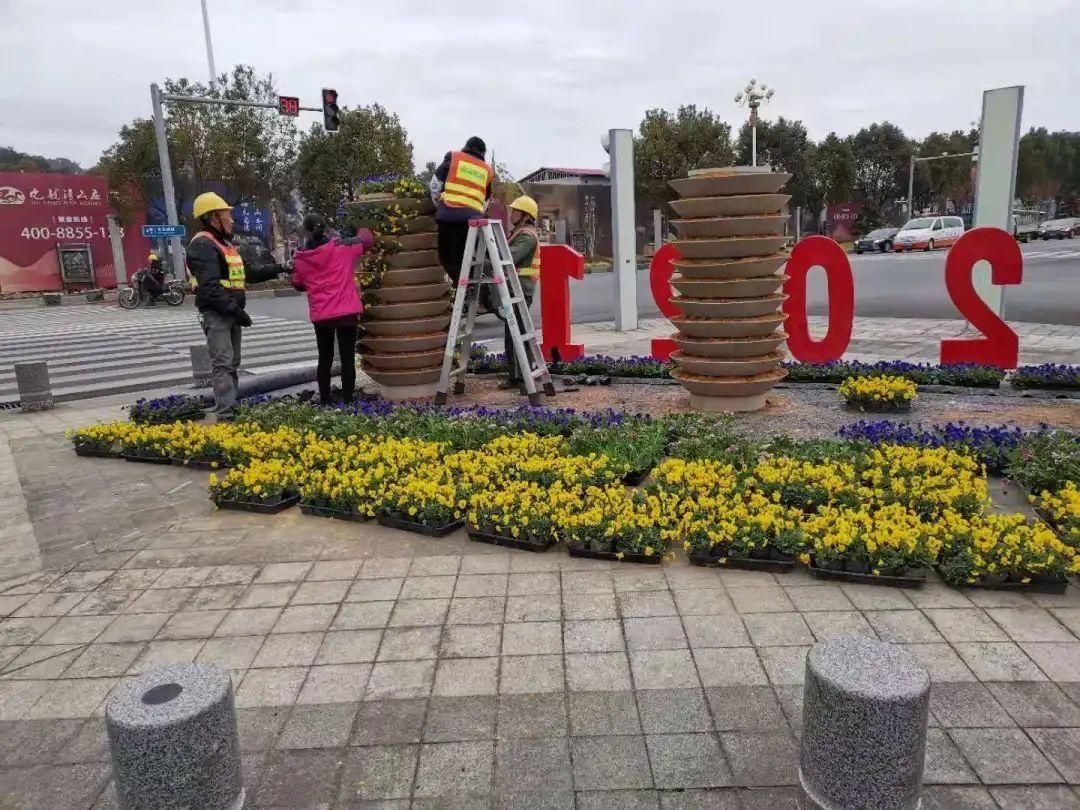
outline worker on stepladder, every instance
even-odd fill
[[[535,225],[538,218],[538,206],[533,198],[522,194],[510,204],[510,221],[512,229],[508,239],[511,256],[516,269],[527,306],[531,306],[539,279],[541,259],[540,243]],[[504,347],[509,373],[508,379],[498,386],[503,390],[517,388],[525,394],[524,383],[515,352],[509,325],[504,312],[496,314],[504,323]],[[523,333],[526,327],[518,317],[518,331]]]
[[[469,221],[483,216],[492,191],[493,169],[486,161],[486,144],[481,138],[474,136],[469,138],[462,150],[448,152],[436,170],[429,187],[433,201],[437,204],[436,219],[438,235],[438,252],[440,264],[456,284],[460,273],[468,235]]]
[[[200,323],[206,336],[210,361],[216,414],[219,421],[232,420],[239,392],[238,373],[241,361],[241,329],[252,326],[252,320],[245,310],[246,300],[245,287],[248,277],[254,282],[272,279],[286,270],[276,263],[248,271],[239,252],[232,242],[234,231],[232,208],[219,194],[208,192],[195,197],[192,214],[202,227],[193,237],[187,251],[187,267],[191,287],[195,291]]]

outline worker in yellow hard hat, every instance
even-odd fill
[[[147,270],[143,276],[142,283],[145,291],[148,295],[151,304],[164,293],[165,275],[160,258],[155,252],[151,252],[148,257],[148,265]]]
[[[510,205],[511,232],[508,238],[510,250],[527,304],[531,306],[539,280],[541,257],[540,245],[536,226],[538,207],[534,199],[525,195],[516,198]],[[498,387],[505,389],[516,388],[523,390],[523,382],[515,353],[510,330],[504,316],[500,315],[500,319],[504,320],[504,346],[509,372],[508,379]],[[518,319],[519,332],[524,332],[524,324]]]
[[[190,242],[187,253],[187,268],[191,286],[196,292],[196,305],[200,313],[200,321],[207,338],[216,412],[219,420],[231,420],[239,394],[238,373],[241,361],[241,329],[251,326],[252,320],[245,310],[245,285],[249,278],[254,282],[269,280],[286,270],[276,263],[258,268],[246,268],[243,259],[233,243],[234,229],[232,206],[216,193],[207,192],[195,197],[192,213],[200,228]]]

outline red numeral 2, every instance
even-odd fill
[[[1021,251],[1015,239],[1009,233],[997,228],[979,227],[965,233],[953,246],[946,257],[945,280],[948,293],[959,311],[985,337],[975,338],[942,339],[939,359],[942,364],[963,363],[976,363],[1008,369],[1017,368],[1020,341],[1016,334],[978,295],[974,288],[972,277],[973,266],[977,261],[984,260],[991,262],[991,280],[994,285],[1016,285],[1021,283],[1023,263]]]

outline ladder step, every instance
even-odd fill
[[[523,342],[534,341],[536,336],[534,332],[527,332],[521,334],[521,338]]]
[[[547,367],[542,367],[535,369],[531,373],[532,378],[539,378],[543,376],[547,373]]]

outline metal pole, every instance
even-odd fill
[[[662,219],[663,215],[661,209],[654,209],[653,214],[654,246],[654,251],[659,251],[663,244],[663,232]]]
[[[162,187],[169,226],[179,224],[170,158],[168,150],[162,104],[162,94],[158,85],[154,82],[150,87],[152,101],[154,124],[162,182]],[[184,265],[180,237],[171,237],[170,242],[170,255],[174,276],[178,280],[184,279]]]
[[[752,123],[752,166],[755,167],[757,166],[756,157],[756,123]]]
[[[908,219],[914,218],[913,197],[913,188],[915,164],[916,157],[913,154],[910,159],[909,168],[908,201]]]
[[[638,328],[638,316],[636,278],[636,238],[634,210],[633,132],[628,129],[611,129],[609,133],[609,152],[611,159],[611,195],[613,258],[617,303],[615,323],[617,331],[630,331]]]
[[[207,6],[207,0],[202,0],[201,4],[204,29],[205,41],[211,88],[217,79],[214,60],[210,25]]]
[[[109,213],[107,217],[110,242],[113,256],[117,286],[117,290],[121,291],[127,283],[128,279],[118,216]]]
[[[801,206],[796,206],[795,225],[795,242],[798,243],[801,238]]]

